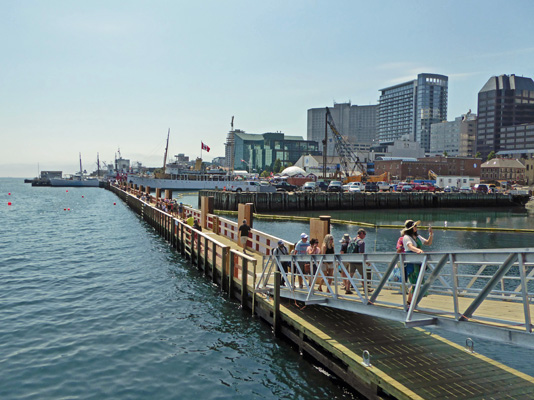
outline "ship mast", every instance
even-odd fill
[[[81,156],[81,151],[79,154],[80,170],[80,179],[82,179],[83,175],[82,163]]]
[[[166,166],[166,162],[167,158],[168,148],[170,132],[170,128],[169,127],[165,151],[163,165],[163,174],[165,174]]]

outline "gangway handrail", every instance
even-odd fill
[[[408,326],[433,325],[458,332],[501,340],[534,348],[534,338],[530,307],[534,297],[534,249],[530,248],[514,249],[464,250],[447,252],[407,253],[386,253],[265,256],[263,269],[255,289],[263,291],[273,289],[275,271],[280,272],[282,285],[280,292],[281,297],[299,300],[309,304],[317,304],[402,321]],[[420,264],[421,273],[413,286],[405,278],[404,272],[406,264]],[[334,274],[327,276],[322,267],[326,262],[334,266]],[[362,276],[357,270],[352,277],[348,272],[351,264],[361,265]],[[353,293],[348,295],[341,289],[348,282]],[[413,301],[408,304],[408,291],[413,289]],[[324,291],[318,291],[317,284],[322,278]],[[309,272],[305,273],[304,264],[310,264]],[[302,282],[302,288],[297,286],[297,280]],[[400,280],[391,279],[400,274]],[[394,274],[396,268],[400,269]]]

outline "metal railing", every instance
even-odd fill
[[[268,292],[273,289],[275,271],[281,274],[280,296],[302,301],[308,304],[318,304],[405,322],[407,326],[438,326],[446,329],[519,344],[534,347],[533,328],[530,309],[534,296],[534,249],[518,249],[463,251],[443,253],[405,254],[387,253],[324,255],[265,256],[264,267],[256,286],[257,292]],[[410,284],[405,276],[405,270],[409,263],[420,267],[416,284]],[[348,284],[353,294],[345,294],[344,286]],[[318,284],[322,282],[323,291],[318,291]],[[414,300],[409,301],[411,291]],[[325,271],[333,271],[329,276]]]

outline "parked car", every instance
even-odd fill
[[[342,182],[340,181],[331,181],[327,189],[328,192],[342,192]]]
[[[471,187],[469,186],[462,186],[461,188],[460,186],[459,192],[462,193],[471,193],[472,191]]]
[[[298,187],[294,185],[292,185],[285,181],[282,181],[271,185],[275,187],[277,191],[285,192],[288,191],[294,191],[298,189]]]
[[[365,185],[365,192],[377,192],[379,191],[378,186],[376,182],[366,182]]]
[[[302,189],[303,191],[308,192],[316,192],[318,189],[316,182],[307,182],[303,185]]]
[[[429,186],[427,184],[423,183],[414,183],[412,187],[414,192],[415,191],[421,192],[425,191],[425,192],[429,190]]]
[[[485,184],[478,184],[474,185],[474,191],[478,193],[483,193],[485,194],[490,192],[490,190],[489,185]]]
[[[390,184],[386,182],[380,181],[381,182],[377,182],[378,190],[381,191],[390,191],[394,188]]]
[[[443,191],[446,192],[457,192],[460,190],[455,186],[446,186]]]
[[[405,184],[401,186],[401,191],[404,192],[412,192],[413,190],[413,189],[412,185],[406,184]]]
[[[317,181],[316,183],[319,190],[322,191],[327,191],[327,190],[329,183],[330,182],[324,181]]]
[[[349,192],[358,192],[362,191],[363,184],[360,182],[350,182],[347,184],[343,185],[343,190]]]

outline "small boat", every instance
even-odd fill
[[[57,187],[100,187],[100,181],[96,178],[89,178],[84,175],[82,167],[81,154],[80,152],[80,171],[72,176],[64,178],[50,178],[50,186]]]

